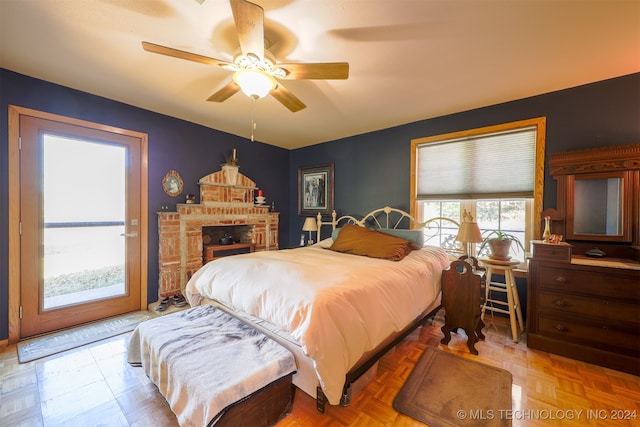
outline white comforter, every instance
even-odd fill
[[[391,334],[405,327],[439,296],[441,272],[449,266],[449,259],[441,248],[429,247],[414,251],[401,261],[397,262],[339,253],[322,248],[322,242],[313,246],[288,250],[258,252],[217,259],[207,264],[194,274],[185,289],[186,296],[192,306],[199,305],[204,297],[218,301],[232,309],[262,318],[285,330],[299,342],[303,350],[313,361],[320,383],[329,402],[335,405],[339,402],[346,374],[364,353],[374,348]]]

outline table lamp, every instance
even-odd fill
[[[455,240],[466,244],[466,252],[468,256],[472,256],[472,243],[481,243],[483,240],[479,227],[475,221],[473,221],[473,216],[465,210],[463,212],[463,220],[461,224],[457,235]]]
[[[302,229],[303,231],[307,231],[309,234],[309,238],[307,244],[308,245],[312,245],[314,242],[311,236],[311,232],[314,231],[318,231],[316,219],[312,217],[307,217],[303,225]]]

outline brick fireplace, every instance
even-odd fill
[[[269,211],[268,205],[254,205],[254,192],[257,188],[255,182],[240,173],[232,174],[223,169],[199,179],[200,204],[177,204],[176,212],[158,212],[159,248],[159,295],[160,299],[183,291],[188,280],[203,264],[203,226],[210,233],[210,229],[220,227],[219,233],[224,234],[227,229],[235,240],[244,243],[253,243],[256,251],[278,250],[278,229],[279,213]]]

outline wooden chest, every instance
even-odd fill
[[[297,368],[294,357],[288,350],[244,322],[221,310],[209,305],[202,305],[151,319],[138,325],[131,335],[127,361],[134,366],[140,366],[168,403],[181,425],[197,425],[269,427],[274,425],[289,412],[292,406],[294,390],[291,379]]]
[[[293,397],[295,389],[292,383],[292,373],[273,382],[263,389],[259,390],[233,405],[225,409],[219,420],[215,425],[217,427],[234,427],[243,426],[268,427],[274,425],[291,411],[293,403]]]

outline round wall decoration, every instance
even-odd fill
[[[162,182],[165,193],[170,196],[175,197],[182,193],[183,187],[183,181],[179,174],[174,170],[170,170],[164,177]]]

